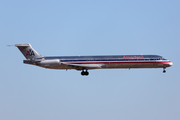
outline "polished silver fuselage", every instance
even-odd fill
[[[164,68],[172,66],[172,62],[166,59],[162,58],[162,56],[156,55],[118,55],[114,56],[71,56],[53,57],[45,57],[39,58],[33,61],[31,60],[32,61],[25,60],[24,63],[37,65],[38,66],[46,68],[55,69],[74,69],[79,70],[102,69],[106,69],[125,68]],[[34,62],[36,61],[49,61],[49,63],[52,61],[55,64],[39,64],[38,62]]]

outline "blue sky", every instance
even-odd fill
[[[18,0],[14,1],[10,0],[2,0],[0,3],[0,46],[1,61],[0,76],[0,119],[5,120],[38,120],[40,119],[47,120],[51,119],[56,120],[97,120],[101,119],[106,120],[145,120],[160,119],[167,120],[171,119],[176,120],[180,120],[180,97],[179,93],[180,89],[179,64],[180,58],[179,54],[180,48],[180,15],[180,2],[176,0],[156,0],[146,1],[140,0],[132,1],[108,0],[74,1],[70,0],[66,1],[28,0]],[[29,65],[23,64],[24,57],[16,47],[6,47],[7,44],[30,43],[37,52],[45,56],[105,55],[144,54],[154,54],[161,55],[173,62],[173,66],[167,69],[167,73],[163,74],[161,69],[131,69],[91,70],[89,77],[84,77],[80,75],[80,71],[72,70],[51,70]]]

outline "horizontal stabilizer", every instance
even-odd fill
[[[26,43],[22,44],[15,44],[16,47],[27,47],[32,46],[30,44]]]

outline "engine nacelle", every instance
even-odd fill
[[[56,66],[61,64],[59,59],[55,59],[51,60],[45,60],[40,62],[39,65],[44,66]]]

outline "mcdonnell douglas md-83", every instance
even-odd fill
[[[125,68],[129,68],[127,69],[136,68],[163,68],[163,73],[167,72],[165,71],[166,67],[169,67],[173,65],[172,62],[166,59],[161,56],[157,55],[123,55],[95,56],[64,56],[50,57],[46,57],[39,54],[33,49],[29,43],[24,43],[26,44],[15,44],[16,47],[20,50],[27,60],[22,61],[26,64],[29,64],[34,65],[45,68],[54,69],[67,69],[65,70],[71,69],[75,69],[81,71],[81,75],[89,75],[89,74],[88,70],[95,69],[106,69]]]

